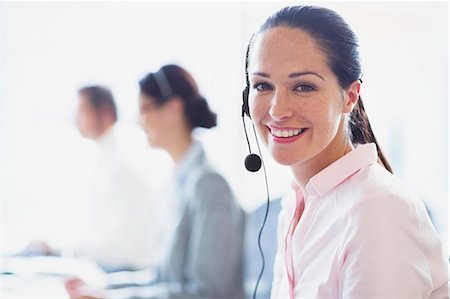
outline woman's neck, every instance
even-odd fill
[[[353,150],[353,146],[351,142],[345,132],[343,126],[339,128],[338,132],[335,137],[327,147],[321,152],[312,158],[297,165],[291,166],[291,170],[294,176],[296,182],[302,191],[305,198],[308,196],[306,186],[310,179],[322,170],[329,166],[334,162]]]
[[[166,148],[167,151],[176,165],[180,162],[193,143],[193,138],[192,140],[191,132],[189,131],[179,135],[175,138],[172,139],[172,141]]]

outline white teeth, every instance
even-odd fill
[[[303,132],[305,129],[286,130],[283,130],[271,129],[272,136],[273,135],[277,137],[280,137],[285,138],[295,136]]]

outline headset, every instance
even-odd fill
[[[246,169],[251,172],[255,172],[259,170],[260,169],[262,165],[262,161],[259,155],[255,154],[252,153],[250,144],[246,128],[245,119],[245,115],[246,115],[251,119],[249,111],[248,101],[249,87],[248,85],[243,91],[243,100],[241,118],[242,116],[244,130],[249,150],[249,154],[245,159],[245,160],[244,164]],[[256,140],[258,145],[258,149],[259,149],[259,145],[255,129],[253,122],[252,125]]]
[[[261,168],[262,162],[261,157],[261,152],[259,148],[259,144],[257,136],[253,122],[252,121],[252,125],[257,144],[260,155],[252,154],[249,140],[246,128],[245,121],[245,115],[251,118],[248,100],[249,98],[250,86],[248,72],[249,57],[250,47],[252,43],[254,36],[254,34],[250,40],[246,51],[245,66],[245,72],[246,86],[243,91],[242,94],[243,101],[242,106],[241,116],[243,121],[243,126],[249,150],[249,154],[246,158],[244,163],[247,170],[251,172],[256,172]]]
[[[164,70],[161,66],[160,70],[152,74],[160,91],[163,98],[164,99],[166,99],[173,95],[173,90]]]
[[[252,153],[250,144],[246,128],[245,119],[246,115],[250,120],[251,118],[248,101],[250,88],[248,74],[248,60],[249,56],[250,48],[253,39],[253,35],[248,45],[247,49],[245,65],[246,79],[246,86],[243,91],[242,94],[243,103],[242,104],[241,114],[246,140],[248,145],[249,153],[246,157],[244,163],[246,169],[251,172],[257,172],[262,166],[263,168],[267,198],[266,203],[266,208],[264,217],[258,235],[258,247],[261,257],[262,264],[260,272],[256,282],[252,298],[256,299],[256,295],[259,284],[265,269],[265,259],[263,251],[261,245],[261,237],[268,215],[270,205],[269,194],[268,182],[266,169],[263,161],[258,139],[253,121],[252,126],[258,150],[259,155]]]

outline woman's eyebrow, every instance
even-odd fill
[[[267,78],[270,78],[270,75],[266,73],[262,72],[255,72],[250,75],[255,76],[259,76]]]
[[[299,72],[293,73],[288,76],[290,78],[294,78],[306,75],[313,75],[318,77],[324,81],[326,80],[322,77],[322,76],[315,72],[311,71],[305,71],[303,72]]]
[[[296,72],[289,75],[287,76],[290,78],[294,78],[306,75],[313,75],[318,77],[324,81],[326,80],[322,77],[322,76],[315,72],[311,71],[305,71],[303,72]],[[266,78],[270,78],[270,75],[266,73],[262,72],[255,72],[250,75],[255,76],[260,76]]]

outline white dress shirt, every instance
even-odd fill
[[[151,195],[149,186],[152,182],[147,182],[125,158],[120,152],[117,138],[113,128],[98,141],[101,151],[100,161],[92,183],[93,189],[87,229],[84,239],[80,242],[78,250],[82,255],[92,258],[107,271],[130,269],[139,269],[147,266],[150,259],[151,221],[154,217],[154,199]]]

